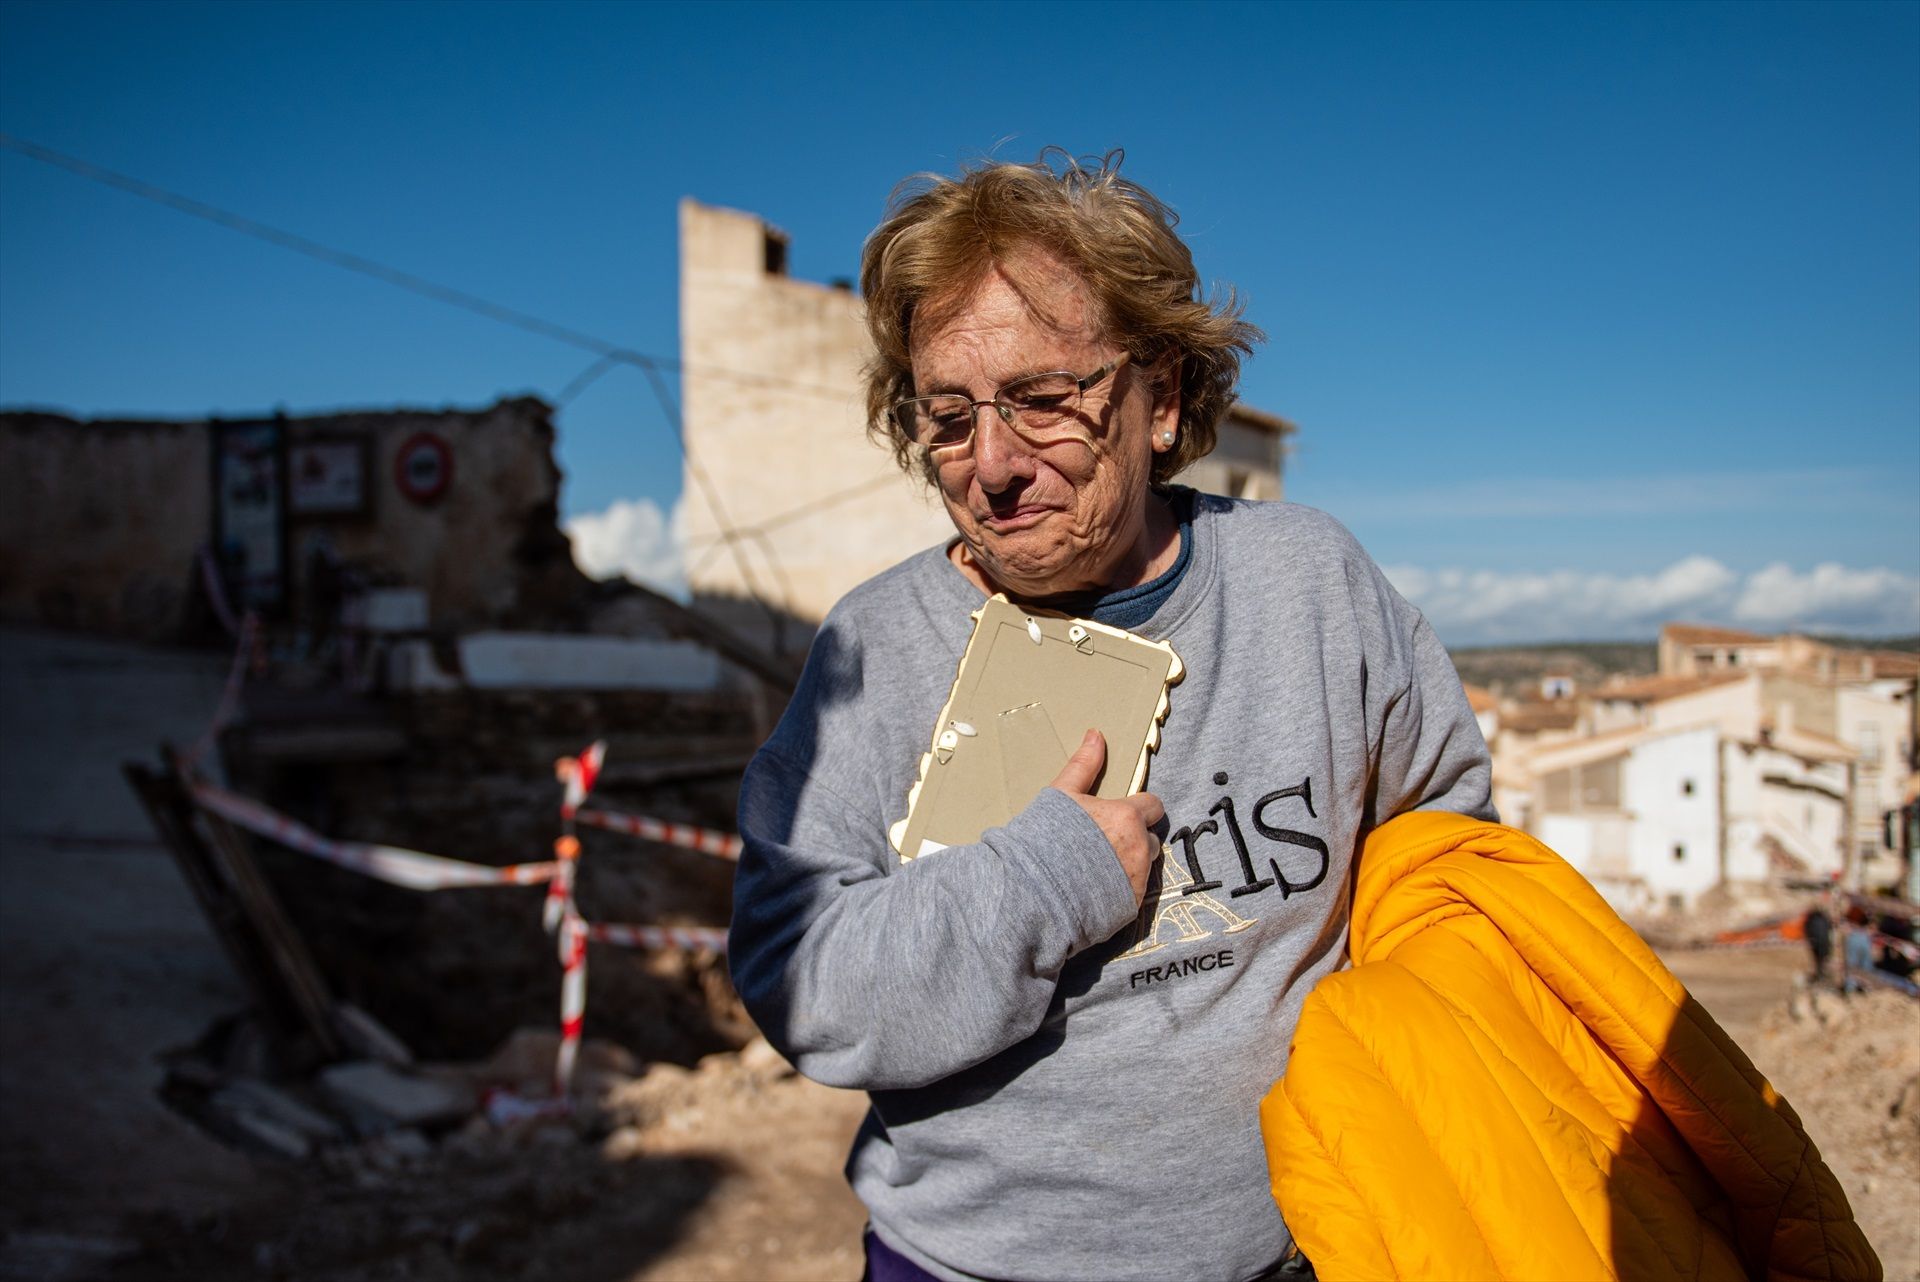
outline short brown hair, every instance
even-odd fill
[[[891,405],[915,395],[909,348],[916,311],[927,304],[964,302],[966,289],[1024,249],[1047,249],[1075,270],[1090,291],[1101,336],[1125,349],[1144,368],[1178,372],[1181,408],[1178,440],[1172,450],[1154,456],[1151,481],[1161,484],[1213,449],[1219,420],[1233,400],[1242,355],[1265,335],[1241,318],[1242,305],[1232,290],[1203,299],[1190,251],[1174,231],[1178,216],[1143,187],[1120,176],[1121,151],[1083,160],[1049,147],[1032,164],[982,163],[968,167],[959,178],[920,174],[897,187],[884,220],[864,244],[860,280],[875,354],[866,369],[868,433],[890,447],[903,470],[916,471],[914,450],[891,416]]]

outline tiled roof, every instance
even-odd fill
[[[1854,760],[1860,755],[1855,748],[1835,738],[1796,726],[1774,729],[1772,736],[1772,746],[1781,750],[1816,759],[1838,761]]]
[[[1891,678],[1920,676],[1920,655],[1911,652],[1882,650],[1869,652],[1868,657],[1874,678]]]
[[[1646,727],[1635,726],[1552,743],[1537,748],[1528,760],[1528,767],[1536,778],[1573,765],[1580,765],[1624,755],[1642,742],[1688,732],[1699,727],[1655,730]]]
[[[1501,721],[1502,730],[1524,734],[1550,730],[1571,730],[1577,725],[1578,709],[1572,700],[1526,703],[1503,715]]]
[[[1682,645],[1739,645],[1768,642],[1775,638],[1750,632],[1704,625],[1670,623],[1663,626],[1661,633],[1661,640],[1669,640]]]
[[[1636,703],[1658,702],[1716,686],[1744,680],[1747,672],[1724,672],[1699,676],[1651,676],[1617,681],[1593,691],[1592,697],[1598,700],[1624,700]]]
[[[1498,698],[1488,688],[1468,683],[1463,683],[1470,707],[1475,713],[1498,710]]]

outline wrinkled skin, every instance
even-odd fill
[[[1171,566],[1178,551],[1177,526],[1168,508],[1149,489],[1152,453],[1170,448],[1159,436],[1178,427],[1179,392],[1156,398],[1147,371],[1130,361],[1086,393],[1081,408],[1083,437],[1034,446],[987,408],[979,410],[971,447],[936,462],[937,487],[961,539],[949,555],[980,588],[1030,600],[1095,589],[1114,590],[1146,582]],[[1080,279],[1049,253],[1033,249],[1017,263],[1022,287],[1052,324],[1044,323],[998,266],[972,289],[954,315],[914,335],[911,352],[917,393],[959,392],[983,401],[1015,377],[1059,369],[1085,376],[1123,353],[1096,332],[1092,301]]]

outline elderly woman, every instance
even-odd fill
[[[1315,510],[1201,495],[1169,481],[1210,449],[1254,331],[1231,306],[1205,302],[1171,211],[1107,163],[1083,165],[1052,155],[1033,165],[989,164],[909,190],[866,244],[861,278],[877,355],[869,374],[872,423],[907,469],[937,487],[957,534],[850,592],[823,622],[794,700],[744,780],[731,965],[738,990],[771,1042],[814,1080],[871,1093],[847,1174],[872,1215],[867,1250],[872,1277],[969,1279],[1256,1278],[1288,1268],[1290,1237],[1269,1193],[1256,1104],[1283,1069],[1298,1009],[1315,981],[1344,964],[1350,857],[1371,827],[1404,810],[1436,807],[1491,818],[1487,750],[1444,649],[1343,528]],[[1119,800],[1091,796],[1106,746],[1091,732],[1030,806],[976,843],[906,862],[888,845],[971,631],[970,615],[989,593],[1122,627],[1173,646],[1184,664],[1145,792]]]

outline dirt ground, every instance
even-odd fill
[[[1801,991],[1795,985],[1810,968],[1803,948],[1661,953],[1663,961],[1734,1038],[1793,1107],[1847,1195],[1855,1217],[1881,1259],[1887,1279],[1920,1279],[1920,1002],[1885,990],[1844,998],[1829,988]]]
[[[528,1124],[499,1131],[480,1118],[433,1147],[389,1153],[364,1148],[345,1162],[326,1161],[217,1216],[149,1217],[133,1233],[143,1243],[100,1274],[114,1282],[286,1279],[302,1282],[525,1280],[529,1282],[697,1282],[849,1282],[862,1272],[859,1238],[865,1215],[840,1176],[840,1165],[865,1106],[864,1097],[819,1086],[795,1076],[761,1043],[747,1053],[712,1055],[693,1071],[660,1064],[609,1092],[603,1112],[580,1123]]]
[[[224,665],[218,656],[149,650],[0,629],[0,873],[0,934],[0,1281],[229,1279],[639,1282],[858,1278],[861,1213],[839,1170],[865,1101],[794,1077],[762,1044],[705,1059],[693,1070],[662,1063],[607,1077],[579,1126],[524,1124],[499,1131],[478,1120],[432,1142],[408,1134],[301,1163],[247,1157],[216,1142],[159,1103],[160,1052],[186,1044],[246,998],[117,773],[122,758],[149,757],[159,737],[191,742],[217,698]],[[1798,1108],[1895,1279],[1920,1277],[1920,1139],[1920,1005],[1892,997],[1795,999],[1801,953],[1765,950],[1662,955]]]

